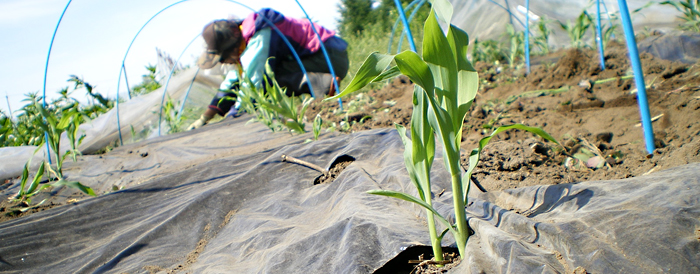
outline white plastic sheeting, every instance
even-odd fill
[[[511,18],[504,8],[508,8],[513,15],[512,21],[516,30],[521,31],[525,29],[519,22],[525,23],[526,18],[524,10],[526,0],[450,0],[454,8],[452,24],[466,31],[472,40],[476,38],[482,41],[488,39],[499,39],[506,29],[507,25],[511,23]],[[530,12],[542,19],[551,20],[557,20],[566,24],[567,20],[573,21],[585,10],[595,19],[596,13],[595,1],[585,0],[548,0],[544,1],[530,1]],[[631,16],[636,30],[640,30],[647,26],[653,28],[659,27],[674,28],[679,22],[676,16],[681,14],[672,7],[655,4],[643,9],[638,13]],[[550,45],[558,47],[570,44],[569,38],[556,21],[552,21],[547,26],[555,33],[550,39]],[[609,25],[603,6],[603,2],[611,16],[615,16],[619,8],[617,1],[608,0],[601,1],[602,24]],[[650,1],[627,0],[630,11],[645,6]],[[531,32],[535,32],[534,19],[530,18]],[[620,33],[622,32],[622,27],[618,26]],[[594,28],[588,30],[593,34]]]
[[[130,101],[119,103],[119,122],[123,143],[130,143],[158,136],[159,113],[165,87],[165,82],[162,87],[148,94],[132,98]],[[177,103],[178,110],[188,89],[192,83],[192,86],[184,109],[196,114],[203,112],[211,99],[217,91],[219,85],[223,78],[215,73],[198,73],[195,79],[196,68],[190,68],[173,75],[167,88],[166,102],[169,98]],[[119,133],[117,125],[117,107],[91,121],[80,125],[79,134],[86,134],[79,148],[83,154],[89,154],[119,142]],[[31,157],[36,148],[34,146],[0,148],[0,178],[5,179],[19,176],[27,160]],[[32,161],[34,170],[46,154],[46,149],[40,149]],[[64,136],[61,141],[61,154],[70,147],[68,139]],[[169,131],[164,122],[161,126],[161,134],[165,135]],[[182,117],[189,118],[182,122],[185,126],[194,119],[198,118],[198,114],[196,117]],[[132,137],[132,130],[137,135]]]

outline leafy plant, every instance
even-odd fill
[[[434,256],[436,261],[444,261],[441,243],[444,236],[448,229],[438,235],[435,223],[435,214],[427,207],[432,207],[432,198],[430,178],[430,172],[434,158],[435,152],[435,134],[428,122],[429,105],[427,95],[419,86],[414,87],[413,104],[413,111],[410,124],[411,139],[406,137],[406,128],[396,123],[396,128],[405,147],[404,156],[405,165],[411,179],[418,192],[420,201],[426,205],[426,212],[430,238]],[[409,200],[413,197],[400,193],[395,193],[376,191],[370,193],[405,199]]]
[[[479,148],[472,151],[469,170],[464,175],[460,163],[460,149],[463,123],[478,90],[478,76],[471,64],[466,58],[469,39],[465,31],[450,25],[446,36],[437,22],[435,15],[449,23],[452,13],[451,4],[444,0],[435,0],[430,15],[425,24],[422,58],[416,53],[408,51],[395,55],[388,55],[373,53],[369,55],[345,90],[329,100],[344,96],[359,89],[372,82],[382,81],[400,74],[406,75],[416,84],[414,92],[414,110],[411,121],[411,141],[405,137],[405,130],[402,126],[397,127],[405,147],[404,159],[409,175],[418,191],[419,198],[404,193],[386,190],[372,190],[367,193],[393,197],[417,204],[428,210],[429,230],[436,260],[440,261],[440,242],[447,231],[451,231],[461,255],[464,259],[467,239],[471,234],[471,229],[467,226],[465,206],[468,202],[469,182],[472,171],[475,167],[481,150],[496,133],[513,128],[531,131],[548,139],[555,140],[540,129],[519,125],[504,126],[496,128],[490,137],[482,139]],[[442,142],[445,165],[451,176],[455,221],[453,225],[432,207],[429,176],[434,154],[435,135]],[[431,218],[435,218],[448,229],[439,235]],[[395,61],[396,66],[389,67],[391,61]]]
[[[88,95],[99,102],[99,104],[93,104],[86,106],[83,112],[91,118],[95,118],[99,115],[108,111],[114,107],[114,100],[106,98],[99,93],[93,91],[93,86],[75,75],[71,75],[68,81],[74,83],[74,89],[84,87]]]
[[[592,25],[592,17],[584,10],[576,19],[574,22],[569,21],[565,24],[561,22],[559,22],[562,29],[566,31],[568,35],[571,40],[571,47],[578,48],[582,48],[589,47],[584,40],[584,38],[589,29]]]
[[[320,114],[321,113],[317,114],[313,122],[313,130],[314,140],[318,140],[320,133],[322,128],[323,120]]]
[[[683,1],[664,1],[659,4],[664,5],[669,5],[674,7],[683,14],[677,17],[685,22],[678,27],[684,30],[688,30],[698,32],[700,32],[700,0],[687,0]]]
[[[494,63],[507,60],[507,58],[500,46],[499,42],[495,40],[491,39],[483,41],[479,41],[478,39],[475,39],[472,49],[471,56],[472,62],[476,62],[480,61],[490,63]]]
[[[60,116],[50,112],[36,101],[35,106],[45,121],[37,120],[35,125],[44,131],[46,141],[52,152],[55,154],[56,164],[55,168],[43,162],[39,168],[34,179],[25,191],[26,182],[28,177],[29,161],[25,164],[19,192],[15,197],[16,200],[22,201],[31,202],[30,198],[45,188],[51,186],[55,187],[62,186],[66,186],[76,188],[89,195],[95,196],[96,195],[92,189],[76,181],[67,181],[63,173],[63,164],[68,155],[72,156],[73,161],[77,161],[77,157],[80,153],[77,147],[82,140],[83,136],[78,137],[78,127],[84,118],[84,114],[80,113],[79,104],[76,103],[68,107],[61,109]],[[60,145],[61,135],[65,132],[69,140],[70,148],[61,156]],[[44,184],[40,186],[39,182],[43,176],[46,168],[55,179],[55,182]],[[35,151],[42,149],[43,141]]]
[[[44,137],[44,130],[38,126],[44,118],[39,111],[38,105],[42,105],[43,97],[38,95],[38,92],[24,94],[27,97],[22,101],[28,103],[15,113],[19,113],[15,120],[3,114],[4,118],[0,118],[0,147],[10,146],[33,145],[39,145]],[[68,87],[58,91],[59,97],[50,102],[44,107],[46,111],[55,115],[59,121],[66,110],[72,109],[80,113],[85,119],[80,120],[81,123],[87,119],[92,119],[103,113],[107,112],[114,104],[113,100],[107,99],[100,94],[94,91],[94,87],[73,74],[68,81],[75,83],[75,88],[70,91]],[[82,104],[76,99],[70,96],[75,90],[84,87],[90,97],[98,100],[101,104]]]
[[[419,199],[407,194],[388,190],[375,190],[368,193],[393,197],[412,202],[422,206],[432,214],[451,231],[461,255],[465,255],[466,242],[471,232],[466,222],[465,201],[465,191],[462,183],[459,148],[461,141],[461,130],[464,119],[476,94],[478,86],[478,77],[473,67],[466,58],[467,53],[468,37],[464,31],[451,24],[446,37],[438,24],[435,16],[436,12],[442,20],[449,22],[452,14],[451,4],[446,1],[434,1],[430,14],[425,24],[422,59],[416,52],[406,51],[396,55],[386,55],[373,53],[366,59],[355,77],[344,91],[331,99],[343,96],[365,86],[371,82],[375,82],[390,78],[400,73],[409,77],[425,95],[415,97],[417,101],[427,98],[428,107],[423,109],[426,113],[411,118],[423,121],[424,129],[428,127],[425,123],[427,122],[443,144],[445,164],[452,175],[453,202],[455,215],[455,225],[451,224],[424,200],[431,189],[424,189],[419,192],[423,199]],[[416,139],[412,140],[412,147],[422,146],[427,148],[411,151],[411,160],[405,157],[407,166],[423,165],[430,162],[430,137],[420,141]],[[435,228],[431,226],[431,241],[435,250],[442,237],[433,232]],[[396,62],[396,66],[386,69],[392,60]],[[423,129],[420,136],[433,135]],[[427,182],[419,182],[414,185],[422,188]],[[429,117],[425,121],[419,117]]]
[[[513,25],[508,24],[506,28],[506,35],[509,41],[509,46],[506,57],[510,66],[514,66],[516,59],[524,59],[524,32],[519,32],[514,29]]]
[[[607,46],[609,41],[613,39],[616,35],[618,31],[618,26],[620,25],[615,24],[604,28],[602,28],[603,35],[602,33],[602,41],[604,50]]]
[[[549,38],[553,31],[548,27],[549,20],[542,16],[537,22],[538,35],[533,37],[533,44],[539,49],[539,53],[545,55],[550,52],[549,42]]]
[[[298,133],[305,133],[304,115],[313,98],[309,96],[301,100],[301,104],[299,105],[299,98],[295,96],[287,96],[284,88],[280,87],[276,80],[274,78],[274,72],[267,62],[266,67],[268,81],[265,81],[267,94],[271,100],[262,101],[260,102],[262,107],[274,112],[279,116],[281,116],[280,122],[290,130],[290,131]]]
[[[45,163],[43,160],[33,179],[28,188],[26,184],[29,177],[29,166],[31,162],[31,158],[25,165],[23,171],[20,181],[20,186],[18,194],[14,198],[15,200],[22,201],[26,202],[27,204],[31,204],[31,198],[42,190],[50,185],[44,184],[42,187],[38,187],[40,182],[43,177],[45,173]],[[41,150],[41,147],[37,148]]]
[[[183,131],[183,120],[179,112],[179,104],[173,101],[169,95],[167,100],[163,106],[163,114],[165,122],[168,127],[168,133],[175,133]]]
[[[157,81],[156,76],[156,65],[150,65],[144,66],[149,73],[142,76],[142,82],[132,88],[131,95],[136,96],[140,95],[147,94],[163,86]]]
[[[259,89],[248,79],[244,79],[249,83],[240,90],[234,92],[240,100],[242,108],[247,112],[255,115],[257,120],[268,126],[272,131],[276,131],[279,125],[286,127],[292,132],[301,133],[306,133],[305,126],[304,115],[313,98],[307,97],[301,101],[299,97],[286,95],[286,89],[279,86],[274,77],[274,73],[268,62],[266,65],[266,74],[264,78],[265,89]],[[226,98],[221,100],[228,100]]]

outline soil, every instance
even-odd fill
[[[570,49],[558,51],[546,56],[534,57],[531,73],[527,74],[525,68],[508,69],[484,63],[474,64],[481,81],[476,100],[465,120],[462,137],[463,167],[468,168],[468,152],[477,147],[480,139],[489,135],[498,126],[520,123],[541,128],[558,140],[562,147],[525,131],[513,130],[504,132],[494,137],[484,149],[479,163],[472,178],[485,192],[538,185],[548,185],[596,180],[609,180],[639,176],[700,160],[700,67],[656,58],[648,53],[641,56],[651,117],[658,117],[652,124],[656,149],[650,154],[646,149],[643,130],[640,124],[640,112],[637,102],[635,85],[625,46],[612,41],[605,55],[605,70],[601,69],[597,52],[589,49]],[[398,77],[384,87],[356,95],[347,96],[343,103],[347,113],[337,114],[338,102],[313,102],[305,115],[310,121],[319,113],[327,125],[334,125],[342,131],[349,132],[388,127],[394,127],[394,123],[408,126],[412,109],[413,84],[406,77]]]
[[[13,219],[29,215],[34,213],[43,211],[54,207],[61,206],[61,204],[56,204],[52,202],[48,202],[38,205],[34,204],[29,207],[26,203],[18,202],[14,202],[7,200],[8,201],[2,200],[4,201],[0,201],[0,222],[2,222]]]

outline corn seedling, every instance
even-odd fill
[[[265,108],[277,114],[281,123],[291,131],[301,134],[306,132],[304,120],[304,115],[313,98],[309,96],[303,99],[299,105],[300,98],[293,96],[286,96],[285,89],[279,86],[274,77],[274,73],[268,62],[266,65],[267,76],[267,80],[265,81],[267,93],[271,100],[261,101],[261,107]]]
[[[323,120],[320,114],[321,113],[317,114],[313,122],[313,130],[314,140],[318,140],[320,133],[322,128]]]
[[[678,27],[684,30],[688,30],[698,32],[700,32],[700,0],[687,0],[683,1],[664,1],[659,4],[665,5],[669,5],[674,7],[683,14],[677,17],[685,22]]]
[[[452,14],[451,4],[446,1],[433,1],[433,7],[424,27],[423,54],[422,58],[416,52],[406,51],[396,55],[387,55],[372,53],[365,61],[347,88],[335,97],[340,97],[359,89],[370,83],[394,77],[400,73],[406,75],[416,84],[416,88],[421,95],[414,98],[418,106],[422,99],[427,106],[419,110],[422,114],[412,117],[412,131],[422,136],[433,136],[433,130],[443,144],[445,164],[452,175],[452,184],[455,224],[449,222],[424,200],[431,189],[422,187],[429,182],[419,181],[415,185],[422,188],[419,192],[423,199],[419,199],[405,193],[383,190],[375,190],[368,193],[398,198],[421,205],[451,231],[461,255],[465,256],[466,241],[472,232],[466,222],[464,191],[462,183],[459,148],[461,141],[461,130],[465,116],[469,109],[478,89],[478,75],[466,58],[467,53],[468,37],[464,31],[451,24],[446,37],[438,24],[435,16],[437,12],[442,20],[449,22]],[[405,157],[407,166],[421,165],[420,169],[425,171],[424,177],[429,178],[430,148],[431,137],[423,139],[413,139],[411,145],[426,148],[411,150],[411,157]],[[442,237],[438,236],[434,227],[428,228],[431,232],[431,242],[435,251]],[[396,62],[396,66],[386,69],[392,60]]]
[[[266,74],[263,82],[266,88],[262,89],[255,88],[255,85],[248,79],[244,79],[247,83],[244,91],[238,90],[233,91],[237,96],[241,103],[241,107],[247,112],[256,115],[256,120],[265,124],[273,131],[277,130],[279,125],[286,127],[292,132],[301,133],[305,133],[304,115],[313,98],[307,97],[300,101],[300,98],[286,95],[286,89],[279,86],[274,77],[274,73],[268,62],[266,65]]]
[[[179,113],[179,106],[169,95],[167,100],[163,106],[163,116],[166,124],[168,128],[168,133],[175,133],[183,131],[183,120]],[[155,111],[154,114],[158,114]]]
[[[264,90],[255,87],[249,79],[244,79],[248,84],[243,86],[239,89],[233,89],[232,92],[236,95],[236,99],[225,97],[220,100],[237,100],[240,104],[240,109],[254,116],[250,122],[256,121],[265,125],[274,132],[280,129],[275,120],[275,114],[271,111],[265,108],[261,108],[259,102],[267,100],[271,100]]]
[[[496,128],[491,136],[481,140],[479,149],[475,149],[470,157],[469,171],[463,175],[460,163],[460,150],[462,130],[465,118],[472,104],[478,89],[478,75],[467,58],[468,36],[464,31],[451,24],[446,36],[437,21],[436,15],[446,22],[450,21],[452,13],[452,5],[444,0],[435,0],[429,16],[424,26],[423,52],[421,57],[416,52],[407,51],[396,55],[370,54],[345,90],[336,96],[326,100],[333,100],[360,89],[370,83],[382,81],[400,74],[408,76],[416,85],[414,93],[414,111],[411,121],[411,141],[405,137],[405,128],[397,127],[405,146],[404,160],[409,174],[419,193],[419,198],[400,192],[384,190],[372,190],[367,193],[392,197],[418,204],[428,211],[428,219],[435,218],[448,229],[439,235],[433,223],[428,225],[435,255],[437,257],[441,240],[447,230],[451,232],[461,256],[464,258],[467,239],[471,234],[471,229],[467,226],[465,206],[467,202],[471,172],[476,165],[481,150],[492,136],[504,130],[514,128],[531,131],[548,139],[555,140],[540,129],[519,125],[504,126]],[[436,138],[442,142],[445,166],[451,175],[455,223],[451,223],[433,208],[430,202],[430,168],[434,154],[434,144]],[[393,60],[397,66],[388,67]]]
[[[552,33],[551,29],[547,25],[551,20],[546,19],[545,17],[541,17],[537,22],[538,35],[533,37],[533,44],[539,49],[539,53],[545,55],[550,52],[549,42],[549,38]]]
[[[481,41],[475,39],[471,54],[471,59],[473,63],[480,61],[490,63],[494,63],[507,60],[507,58],[500,46],[498,41],[490,39],[491,40]]]
[[[55,168],[43,162],[28,189],[25,190],[26,183],[28,176],[29,162],[25,165],[21,181],[20,192],[14,197],[17,200],[30,202],[29,198],[42,190],[50,186],[54,187],[65,186],[76,188],[89,195],[95,196],[94,191],[89,187],[85,186],[78,182],[74,181],[67,181],[63,173],[63,164],[68,155],[72,156],[73,161],[77,161],[76,155],[80,154],[77,148],[78,144],[82,141],[83,136],[77,137],[79,124],[83,122],[84,116],[79,110],[79,106],[77,103],[70,106],[60,109],[61,114],[59,119],[56,114],[50,112],[36,101],[35,106],[45,121],[37,120],[36,125],[44,131],[46,140],[51,150],[56,155],[56,166]],[[70,148],[61,156],[60,145],[61,135],[65,132],[69,140]],[[40,185],[40,181],[44,174],[45,168],[57,180],[54,182]],[[35,153],[42,148],[43,141],[35,151]]]
[[[571,41],[571,47],[576,48],[584,48],[589,47],[584,40],[589,28],[591,28],[593,20],[589,14],[584,10],[576,19],[574,22],[569,21],[565,24],[561,22],[559,22],[562,29],[566,31]]]
[[[131,97],[135,96],[142,95],[150,93],[155,90],[156,90],[162,86],[156,79],[156,65],[149,64],[145,67],[148,72],[149,73],[142,76],[142,83],[139,84],[133,87],[131,93]]]
[[[29,166],[31,162],[31,158],[25,165],[23,171],[20,181],[20,189],[18,193],[14,197],[15,200],[22,202],[26,202],[27,204],[31,204],[31,198],[45,188],[49,186],[47,183],[39,187],[39,184],[45,173],[45,164],[43,160],[39,167],[35,175],[35,176],[29,186],[26,185],[27,181],[29,177]],[[41,147],[37,148],[41,150]]]
[[[25,94],[26,98],[22,101],[28,103],[15,112],[20,114],[15,119],[11,119],[6,115],[0,115],[5,117],[0,119],[0,147],[11,146],[34,145],[39,145],[44,140],[44,130],[38,126],[44,119],[36,105],[43,100],[43,96],[39,96],[37,92]],[[60,96],[46,105],[45,110],[55,116],[60,120],[67,109],[72,109],[80,113],[85,119],[79,120],[82,122],[86,119],[94,118],[103,113],[107,112],[112,107],[114,102],[95,92],[92,86],[76,76],[72,75],[68,81],[75,83],[75,88],[72,92],[67,87],[58,92]],[[100,104],[81,105],[78,100],[70,96],[73,91],[84,86],[90,97],[98,100]]]
[[[429,232],[435,261],[444,261],[441,243],[444,236],[448,229],[438,235],[435,223],[435,215],[428,207],[432,208],[432,198],[430,178],[430,172],[434,158],[435,152],[435,134],[428,122],[428,99],[426,94],[419,86],[414,87],[413,104],[413,111],[410,124],[410,129],[411,139],[406,137],[406,128],[396,123],[396,128],[403,143],[405,148],[404,155],[404,162],[410,178],[417,190],[421,202],[425,204]],[[400,193],[391,193],[387,192],[388,196],[408,200],[413,197]],[[384,193],[375,191],[373,194],[385,195]]]
[[[523,59],[524,55],[524,32],[517,32],[512,25],[508,24],[506,28],[506,34],[508,38],[510,47],[508,49],[507,54],[508,64],[512,67],[517,59]]]

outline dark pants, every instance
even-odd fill
[[[275,75],[275,79],[280,86],[287,88],[287,96],[298,95],[305,93],[311,93],[308,85],[311,85],[316,96],[328,94],[332,83],[332,77],[323,52],[320,48],[316,53],[306,56],[300,57],[302,63],[307,73],[311,79],[307,79],[293,56],[276,61],[274,71]],[[347,43],[339,37],[333,37],[324,42],[324,44],[330,60],[336,77],[341,80],[347,75],[349,64],[347,49]],[[210,104],[209,108],[216,110],[219,115],[225,115],[235,103],[235,93],[224,91],[219,91]],[[316,83],[324,83],[320,86]],[[326,79],[319,81],[316,79]],[[233,86],[237,88],[238,84]]]

